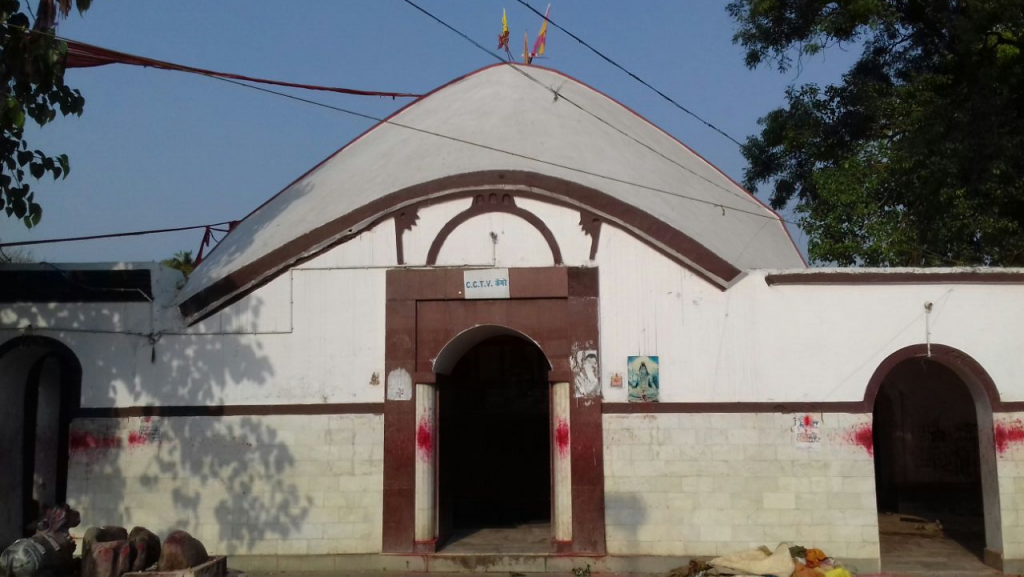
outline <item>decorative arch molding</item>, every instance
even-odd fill
[[[480,194],[474,195],[473,206],[455,216],[444,225],[435,237],[429,249],[426,262],[426,266],[435,266],[440,251],[450,235],[461,225],[474,218],[485,214],[502,213],[518,217],[531,225],[542,235],[550,250],[554,265],[558,266],[563,264],[560,248],[550,228],[536,215],[516,205],[514,197],[510,194],[499,194],[494,191],[486,195]]]
[[[217,280],[179,303],[179,309],[189,324],[198,322],[247,295],[291,267],[311,259],[355,237],[384,220],[400,216],[401,222],[396,222],[396,237],[415,224],[415,214],[410,208],[470,195],[498,193],[532,198],[586,212],[592,225],[595,220],[613,224],[724,291],[743,272],[691,237],[640,208],[601,191],[570,180],[529,171],[507,170],[487,170],[448,176],[410,186],[378,198],[349,213],[305,233]]]
[[[866,412],[872,411],[880,388],[889,374],[899,363],[912,359],[919,359],[937,362],[952,370],[965,384],[976,401],[985,400],[995,413],[1010,410],[1019,410],[1024,403],[1003,403],[1000,399],[999,391],[990,375],[975,359],[961,350],[943,344],[930,344],[930,352],[927,344],[918,344],[902,348],[890,354],[876,369],[867,385],[863,402]]]

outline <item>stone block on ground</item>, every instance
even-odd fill
[[[162,546],[157,567],[157,571],[161,572],[178,571],[195,567],[205,563],[209,560],[209,556],[203,544],[187,532],[178,530],[171,533],[165,540]]]
[[[141,572],[134,572],[128,573],[123,577],[224,577],[230,574],[227,568],[227,558],[223,556],[214,556],[209,558],[204,562],[192,567],[182,569],[165,571],[161,570]],[[244,573],[234,571],[230,572],[231,577],[245,577]]]
[[[120,577],[131,569],[131,550],[128,539],[122,540],[92,542],[89,556],[82,559],[82,577]]]
[[[159,537],[150,531],[142,527],[134,527],[128,536],[128,540],[131,547],[131,555],[132,559],[130,571],[143,571],[157,563],[160,557],[161,551],[161,543]]]

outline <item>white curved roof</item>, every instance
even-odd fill
[[[271,252],[308,234],[388,194],[428,181],[479,171],[525,171],[578,183],[636,207],[689,237],[740,271],[753,268],[801,268],[806,266],[778,216],[694,152],[614,100],[573,79],[544,68],[497,64],[456,80],[419,99],[344,147],[244,219],[192,273],[177,302],[204,300],[185,314],[195,320],[287,267],[286,261],[269,265]],[[275,252],[291,262],[330,246],[328,239],[303,248],[301,256]],[[706,276],[726,287],[732,278],[702,270]],[[332,241],[373,222],[366,219]],[[242,269],[247,271],[245,283],[237,282]],[[219,282],[218,292],[208,290]],[[232,274],[236,281],[224,282]]]

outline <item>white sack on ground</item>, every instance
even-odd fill
[[[766,575],[772,575],[778,577],[791,577],[794,571],[794,565],[789,550],[789,544],[781,543],[770,556],[761,549],[754,549],[731,554],[714,559],[709,563],[723,574]]]

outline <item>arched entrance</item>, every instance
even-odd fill
[[[0,494],[6,495],[0,506],[0,543],[9,542],[24,535],[28,524],[39,517],[43,507],[66,501],[66,489],[70,422],[80,402],[81,365],[71,350],[57,340],[42,337],[20,337],[0,344],[0,454],[11,457],[11,465],[0,478]]]
[[[873,412],[874,454],[882,568],[887,571],[918,570],[938,558],[946,559],[947,570],[980,568],[983,560],[994,564],[1001,549],[1001,535],[992,406],[998,400],[991,379],[972,358],[947,346],[931,345],[904,349],[889,357],[877,371],[868,392],[874,395]]]
[[[507,275],[508,298],[465,298],[466,275],[480,275],[477,269],[441,268],[425,270],[392,270],[387,272],[384,432],[384,501],[382,525],[382,551],[389,553],[435,554],[444,541],[440,497],[446,498],[438,476],[447,445],[439,430],[447,410],[445,393],[462,360],[477,357],[474,347],[493,337],[513,337],[541,350],[547,365],[547,388],[550,393],[547,424],[550,479],[551,531],[544,552],[562,554],[605,554],[603,442],[601,404],[593,389],[572,389],[581,354],[599,359],[598,292],[597,268],[552,267],[548,268],[514,268],[495,272]],[[490,547],[487,553],[501,552],[501,547]]]
[[[465,352],[448,375],[438,375],[438,488],[440,549],[444,551],[477,550],[493,552],[497,549],[512,552],[547,552],[551,547],[551,479],[549,362],[536,344],[522,337],[508,334],[486,338]]]

